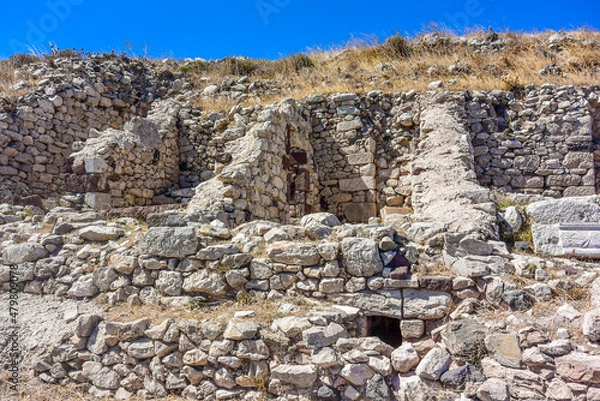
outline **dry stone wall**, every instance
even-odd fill
[[[10,200],[14,196],[37,194],[46,197],[67,192],[65,162],[72,152],[72,144],[88,140],[90,130],[102,131],[110,127],[119,129],[132,117],[146,114],[154,99],[174,94],[181,88],[182,82],[167,74],[162,74],[140,61],[125,59],[115,59],[99,57],[93,57],[86,59],[56,59],[52,68],[45,63],[33,65],[32,75],[39,79],[36,89],[17,101],[15,105],[0,112],[0,190],[4,199]]]
[[[316,94],[306,99],[311,112],[312,138],[319,175],[319,193],[321,209],[335,214],[346,222],[366,222],[369,218],[377,215],[380,208],[386,206],[402,207],[410,204],[411,185],[407,177],[412,145],[418,125],[418,110],[414,92],[390,96],[374,90],[366,96],[360,97],[352,93],[337,95],[327,98]]]
[[[496,91],[488,93],[475,92],[466,106],[477,166],[476,170],[482,185],[491,185],[512,192],[519,192],[554,197],[591,195],[595,193],[595,176],[593,155],[594,145],[594,123],[597,119],[597,113],[588,99],[593,88],[577,88],[572,86],[558,87],[543,84],[539,89],[527,87],[521,99],[516,99],[513,94]]]
[[[103,209],[126,206],[151,204],[155,197],[164,193],[179,181],[179,159],[177,117],[180,106],[173,101],[158,101],[152,107],[147,118],[136,117],[126,123],[123,130],[116,130],[111,128],[82,144],[82,149],[72,154],[68,159],[67,176],[69,190],[75,192],[88,192],[86,202],[97,209]]]

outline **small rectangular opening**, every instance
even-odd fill
[[[399,347],[402,343],[402,337],[400,327],[400,319],[383,316],[367,316],[366,328],[367,330],[367,336],[372,336],[377,337],[386,343],[395,348]]]

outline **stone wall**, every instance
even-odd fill
[[[520,192],[553,197],[590,195],[595,193],[595,177],[593,155],[593,120],[588,101],[589,89],[570,86],[562,87],[543,85],[538,89],[527,87],[521,99],[516,99],[512,93],[493,91],[488,93],[474,92],[466,107],[477,166],[476,171],[482,185],[490,185],[512,192]]]
[[[93,57],[86,59],[57,59],[51,69],[45,62],[35,66],[33,74],[39,81],[34,91],[16,101],[10,109],[0,112],[0,190],[4,199],[11,199],[13,195],[39,194],[45,197],[64,194],[66,190],[66,173],[64,163],[71,153],[73,143],[88,140],[90,130],[102,131],[110,127],[120,129],[132,116],[145,115],[154,99],[174,94],[181,86],[181,81],[175,80],[172,74],[162,74],[138,60]]]
[[[349,222],[366,222],[369,218],[377,215],[380,208],[387,205],[398,207],[410,205],[411,186],[407,177],[412,145],[418,123],[418,108],[413,93],[385,95],[377,90],[361,97],[351,93],[337,95],[327,98],[316,94],[306,99],[311,112],[312,139],[319,176],[319,195],[322,210],[330,212]]]
[[[159,196],[178,183],[179,177],[179,158],[177,116],[180,106],[173,101],[159,101],[154,103],[147,117],[136,117],[126,123],[123,131],[110,128],[106,131],[80,145],[82,149],[72,154],[68,159],[67,189],[72,192],[88,192],[86,203],[97,209],[101,209],[137,205],[149,205]]]
[[[234,226],[253,219],[268,219],[279,222],[286,222],[293,218],[300,218],[307,211],[306,207],[315,204],[317,183],[313,160],[312,147],[308,139],[309,127],[297,103],[291,99],[256,111],[256,118],[244,136],[223,138],[224,143],[222,157],[226,155],[227,164],[216,163],[215,177],[200,184],[195,190],[195,195],[190,204],[190,208],[196,210],[222,210],[230,214],[230,219]],[[301,168],[303,172],[301,176],[302,185],[293,181],[299,174]],[[293,158],[296,151],[303,155],[302,160]]]

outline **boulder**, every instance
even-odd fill
[[[585,313],[582,325],[582,330],[583,334],[591,341],[600,341],[600,309],[595,309]]]
[[[460,390],[464,389],[468,383],[479,383],[485,381],[485,376],[471,364],[467,364],[457,368],[449,370],[442,375],[440,379],[443,385],[452,388]]]
[[[441,335],[445,346],[452,355],[458,358],[466,359],[475,354],[484,350],[484,343],[487,333],[487,329],[483,325],[476,321],[471,319],[463,319],[448,323],[441,332]]]
[[[419,364],[420,359],[418,354],[412,343],[405,343],[400,346],[393,351],[391,355],[391,361],[392,365],[396,371],[401,373],[405,373],[411,370]]]
[[[505,381],[499,378],[489,378],[481,385],[477,391],[477,397],[482,401],[509,401],[510,399],[507,385]]]
[[[357,386],[362,386],[366,384],[367,380],[373,377],[375,373],[367,364],[347,364],[341,369],[340,375],[351,383]]]
[[[519,339],[515,333],[507,332],[495,332],[488,335],[485,340],[485,344],[487,348],[493,355],[496,360],[502,365],[513,368],[521,368],[522,360],[522,356]]]

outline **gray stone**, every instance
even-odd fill
[[[140,359],[144,359],[151,358],[155,356],[155,349],[154,342],[149,339],[143,339],[141,340],[137,340],[131,343],[127,350],[128,355],[134,358]]]
[[[332,345],[340,338],[347,337],[348,333],[344,327],[336,323],[331,322],[328,326],[315,326],[302,332],[302,337],[306,347],[315,349]]]
[[[319,264],[320,256],[316,246],[310,244],[289,242],[276,242],[269,244],[267,251],[268,257],[275,262],[293,265],[309,266]]]
[[[533,223],[544,224],[548,224],[590,222],[596,222],[600,221],[600,207],[596,196],[586,197],[565,198],[541,201],[530,204],[526,207],[526,212]]]
[[[119,388],[120,380],[120,376],[113,370],[107,367],[103,367],[98,373],[94,375],[92,382],[96,387],[103,389],[114,390]]]
[[[102,242],[111,240],[115,240],[119,238],[124,235],[124,231],[120,229],[114,227],[98,226],[89,226],[84,228],[79,231],[79,235],[82,239],[90,241],[98,242]]]
[[[258,325],[254,323],[248,322],[240,322],[230,321],[227,326],[223,334],[223,337],[228,340],[242,340],[251,339],[255,337],[258,331]]]
[[[75,334],[80,337],[89,337],[93,332],[101,318],[99,315],[83,314],[78,317],[77,322],[77,326]]]
[[[357,386],[363,386],[367,381],[369,379],[374,376],[375,372],[366,364],[347,364],[341,369],[340,375],[351,383]]]
[[[507,383],[503,380],[499,378],[489,378],[481,385],[477,391],[477,397],[482,401],[508,401],[510,400]]]
[[[377,243],[373,240],[360,238],[344,238],[342,244],[343,264],[348,274],[355,276],[369,277],[379,273],[383,270],[383,264],[379,255],[379,251]]]
[[[462,320],[454,321],[447,324],[441,332],[442,339],[449,352],[456,357],[466,359],[474,353],[480,352],[485,350],[484,342],[487,334],[487,329],[483,325],[476,321],[471,319],[464,319]]]
[[[335,215],[331,213],[322,212],[320,213],[315,213],[303,216],[300,222],[301,226],[305,227],[311,222],[330,227],[335,227],[341,225],[341,223]]]
[[[516,207],[512,206],[508,206],[505,210],[502,215],[504,220],[505,226],[508,230],[507,231],[512,234],[518,231],[521,227],[523,223],[523,218],[521,214]]]
[[[505,291],[502,295],[502,299],[512,308],[521,311],[525,311],[532,307],[535,301],[528,293],[523,290],[512,290],[510,291]]]
[[[485,381],[485,376],[471,364],[467,364],[457,368],[449,370],[442,375],[440,379],[443,385],[452,388],[460,390],[464,389],[468,383],[479,383]]]
[[[78,280],[74,282],[68,292],[67,291],[68,295],[75,297],[90,297],[96,295],[99,291],[98,287],[94,283],[94,278],[92,274],[81,276]]]
[[[448,370],[452,359],[450,354],[445,350],[439,347],[432,348],[420,362],[416,369],[416,373],[420,378],[435,381],[439,380],[442,374]]]
[[[518,369],[521,368],[522,360],[522,356],[519,339],[515,333],[507,332],[495,332],[488,335],[485,340],[485,344],[487,348],[493,355],[497,362],[505,366]]]
[[[29,262],[35,262],[40,259],[46,258],[48,255],[46,248],[38,244],[28,242],[15,245],[10,245],[3,250],[2,257],[5,264],[19,264]]]
[[[600,341],[600,309],[595,309],[585,313],[582,325],[582,329],[583,335],[587,337],[591,342]]]
[[[391,355],[391,361],[392,365],[396,371],[401,373],[405,373],[411,370],[419,364],[420,360],[419,356],[417,352],[412,343],[405,343],[400,346],[393,351]]]
[[[193,228],[187,227],[153,227],[145,234],[140,244],[140,249],[143,253],[163,257],[182,258],[196,253],[198,246],[198,242]]]
[[[480,277],[484,276],[489,275],[491,271],[490,267],[486,264],[482,262],[461,258],[452,263],[452,268],[457,275],[473,278],[474,277]]]
[[[195,272],[191,275],[185,278],[182,287],[186,293],[201,293],[213,296],[221,296],[225,294],[227,289],[227,286],[223,280],[223,276],[216,273],[212,273],[206,270],[200,270],[202,271]]]
[[[292,384],[299,388],[311,388],[316,381],[318,376],[317,367],[313,365],[292,365],[282,364],[272,369],[271,373],[271,377],[282,381],[283,382]]]
[[[181,294],[183,279],[182,281],[181,273],[173,271],[160,271],[157,279],[155,284],[157,289],[164,295],[173,296],[178,296]]]
[[[442,318],[448,313],[451,303],[451,298],[449,294],[444,292],[412,289],[403,289],[403,318],[416,318],[426,320]]]

